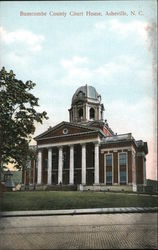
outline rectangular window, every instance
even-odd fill
[[[112,155],[110,154],[111,155],[106,155],[106,166],[112,166]]]
[[[120,153],[119,156],[119,164],[122,165],[126,165],[126,153]]]
[[[108,154],[110,155],[106,155],[105,161],[106,171],[106,184],[111,185],[112,185],[112,154]]]
[[[120,171],[120,183],[126,183],[126,171]]]
[[[119,161],[120,175],[120,184],[126,184],[126,180],[127,182],[126,177],[126,173],[127,159],[127,154],[125,153],[120,153],[119,156]]]

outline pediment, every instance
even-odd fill
[[[54,127],[50,128],[46,131],[40,135],[35,138],[35,140],[42,139],[50,138],[55,137],[61,137],[78,134],[84,134],[89,132],[93,132],[97,130],[95,129],[89,128],[85,126],[81,125],[79,125],[67,122],[62,122]]]

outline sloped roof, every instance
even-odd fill
[[[98,124],[99,125],[104,126],[113,136],[114,134],[114,133],[107,123],[108,122],[106,122],[103,120],[93,120],[95,121],[90,121],[86,123],[87,128],[88,126],[93,128],[94,127],[96,126],[96,128]]]
[[[121,141],[125,141],[133,139],[135,138],[133,138],[131,133],[126,133],[128,134],[113,135],[115,136],[109,136],[103,139],[103,142],[114,142]]]
[[[41,134],[35,137],[34,139],[38,141],[39,140],[48,138],[53,137],[64,137],[74,135],[81,134],[89,134],[98,132],[101,136],[105,136],[102,130],[98,128],[92,127],[88,127],[84,125],[80,125],[75,123],[66,122],[64,121],[60,123],[53,127],[48,129],[48,130]],[[70,133],[66,134],[61,133],[61,130],[62,132],[64,128],[71,128],[72,130],[71,135]],[[60,133],[58,133],[59,131]]]

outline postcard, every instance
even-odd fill
[[[35,108],[38,113],[46,112],[49,119],[44,119],[42,125],[38,119],[34,120],[35,131],[29,144],[32,148],[36,148],[36,159],[31,159],[29,167],[22,170],[21,175],[17,176],[19,182],[15,194],[21,191],[25,194],[51,191],[56,192],[77,190],[83,194],[93,191],[94,195],[113,192],[146,192],[156,192],[157,172],[156,108],[157,40],[156,34],[157,24],[157,0],[114,1],[0,1],[0,48],[1,90],[5,94],[7,87],[2,88],[3,82],[3,74],[8,71],[8,77],[24,82],[31,81],[36,84],[30,93],[38,99],[39,106]],[[101,208],[90,203],[86,205],[81,203],[76,205],[72,202],[62,205],[57,202],[51,204],[53,197],[51,202],[45,201],[46,206],[42,204],[37,208],[38,202],[25,210],[79,209],[91,208]],[[2,182],[8,181],[11,186],[10,178],[15,182],[14,176],[15,172],[14,164],[10,163],[6,166],[8,171]],[[23,202],[14,208],[24,212]],[[149,202],[136,204],[140,207],[150,203],[157,204],[152,200]],[[146,247],[146,240],[143,244],[138,241],[138,245],[132,247]],[[6,201],[6,211],[12,211],[11,207]],[[149,233],[145,236],[149,241],[149,247],[153,246],[149,239]],[[59,249],[65,246],[58,243],[55,247]],[[78,249],[85,248],[79,242]],[[31,249],[26,242],[25,249]],[[12,201],[10,192],[7,199]],[[14,152],[8,156],[14,158]],[[102,208],[107,208],[105,204],[101,204]],[[18,91],[15,99],[20,97]],[[156,224],[152,234],[155,235]],[[52,245],[46,249],[54,249]],[[124,207],[126,203],[119,203]],[[131,202],[128,207],[133,207]],[[150,221],[155,221],[153,216]],[[7,247],[6,242],[3,249]],[[92,248],[89,243],[87,247]],[[63,244],[66,244],[66,237]],[[13,137],[12,141],[17,141]]]

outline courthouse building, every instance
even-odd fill
[[[136,141],[131,133],[119,134],[114,133],[104,118],[104,106],[101,100],[101,95],[99,95],[94,87],[86,85],[78,88],[72,98],[71,106],[69,110],[69,122],[64,121],[49,129],[35,138],[37,144],[36,148],[37,152],[37,160],[32,160],[29,168],[23,172],[23,183],[31,185],[38,189],[42,188],[50,190],[54,187],[75,187],[81,190],[119,190],[136,190],[138,185],[144,185],[146,182],[146,155],[148,152],[147,143],[140,140]]]

